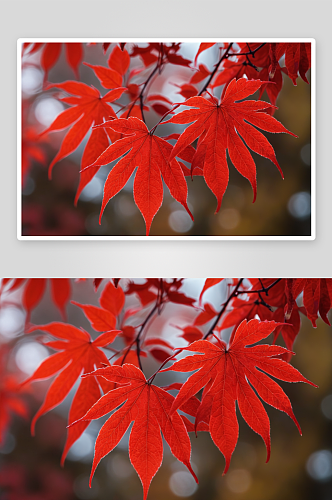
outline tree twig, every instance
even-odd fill
[[[221,317],[225,311],[229,303],[233,298],[237,296],[238,292],[239,289],[244,279],[245,278],[241,278],[237,284],[233,291],[224,304],[221,310],[217,316],[213,324],[203,338],[205,340],[208,336],[212,334]]]
[[[205,92],[214,76],[216,73],[222,61],[228,58],[229,56],[229,51],[231,50],[233,43],[229,43],[228,47],[223,55],[219,60],[214,69],[211,73],[210,76],[204,86],[198,94],[198,96],[201,96],[202,93]]]

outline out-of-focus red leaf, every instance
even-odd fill
[[[125,295],[121,287],[116,288],[112,282],[108,282],[101,294],[100,299],[100,305],[105,309],[111,312],[114,316],[118,316],[122,310],[125,302]]]
[[[194,60],[195,65],[196,65],[198,57],[202,52],[206,50],[215,45],[215,43],[211,43],[201,42],[200,45]]]
[[[121,75],[125,74],[129,68],[130,62],[130,57],[126,49],[121,50],[118,45],[116,45],[110,55],[108,60],[108,64],[110,68],[114,70]]]
[[[95,368],[110,364],[100,347],[108,345],[119,332],[108,332],[98,337],[94,342],[87,332],[65,323],[56,322],[45,325],[33,326],[28,333],[40,330],[45,332],[58,339],[62,339],[61,342],[51,342],[47,345],[59,351],[45,359],[32,375],[26,380],[25,384],[38,380],[44,380],[57,375],[47,392],[44,402],[32,420],[31,429],[33,435],[35,431],[35,425],[38,418],[60,404],[68,394],[82,373],[92,372]],[[69,414],[69,424],[81,418],[99,398],[102,393],[95,377],[82,379],[72,402]],[[63,463],[70,448],[85,430],[89,422],[84,421],[75,426],[68,429],[66,442],[61,461]]]
[[[225,278],[207,278],[205,281],[202,291],[199,298],[199,303],[201,303],[205,291],[214,286],[220,283]]]
[[[81,308],[95,330],[99,332],[104,332],[111,329],[114,329],[116,325],[116,318],[113,313],[105,309],[96,306],[90,305],[83,305],[76,302],[72,301],[73,304]]]

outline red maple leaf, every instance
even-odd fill
[[[258,127],[266,131],[276,133],[284,132],[296,136],[285,128],[281,123],[268,114],[267,110],[272,105],[264,101],[242,100],[257,91],[265,82],[258,80],[248,80],[241,78],[230,82],[220,103],[213,96],[210,101],[202,97],[192,97],[182,104],[196,109],[184,110],[164,123],[191,124],[180,136],[170,156],[170,161],[197,138],[200,137],[195,155],[192,162],[192,166],[203,166],[203,172],[206,183],[215,195],[218,202],[216,213],[220,208],[222,198],[227,186],[229,175],[226,154],[227,149],[231,160],[236,168],[252,185],[255,201],[257,188],[255,163],[249,151],[247,146],[255,152],[269,159],[276,165],[282,176],[282,171],[277,161],[273,148],[264,135],[254,127]]]
[[[286,280],[286,286],[285,290],[287,297],[287,302],[285,309],[286,318],[289,318],[292,313],[293,309],[296,305],[295,301],[299,294],[303,291],[303,304],[307,315],[315,328],[318,317],[318,312],[324,322],[330,325],[327,315],[332,306],[332,278],[307,278],[293,279],[291,278]]]
[[[278,96],[282,89],[283,83],[283,79],[281,69],[278,62],[272,78],[269,74],[268,67],[263,68],[257,75],[259,79],[267,81],[274,83],[274,85],[267,84],[263,84],[259,92],[259,97],[260,99],[265,89],[270,100],[271,104],[275,105]],[[274,108],[271,108],[270,113],[274,113]]]
[[[93,169],[111,162],[126,154],[124,158],[120,159],[112,169],[105,182],[104,193],[100,215],[100,219],[109,200],[115,196],[125,185],[136,167],[138,167],[134,183],[134,196],[135,202],[142,214],[146,224],[146,235],[149,234],[152,220],[162,204],[163,196],[163,190],[162,177],[168,187],[172,196],[183,205],[193,219],[187,204],[187,184],[181,166],[175,159],[168,160],[173,147],[167,141],[150,133],[143,121],[134,117],[126,119],[122,118],[107,121],[96,128],[110,128],[117,132],[128,136],[110,145],[87,170]]]
[[[287,302],[285,291],[286,279],[280,279],[277,283],[275,279],[250,279],[252,286],[246,298],[244,294],[241,298],[236,296],[231,302],[231,310],[225,317],[221,325],[215,329],[219,331],[227,328],[234,327],[234,331],[244,319],[249,320],[259,317],[260,321],[269,320],[273,320],[281,324],[274,330],[274,338],[273,342],[275,343],[280,333],[281,333],[284,339],[287,349],[292,350],[295,339],[299,332],[301,323],[299,311],[304,312],[304,308],[298,308],[296,303],[289,318],[285,317],[284,309]],[[284,359],[289,360],[292,355],[287,355]]]
[[[24,290],[22,301],[23,305],[27,312],[26,324],[29,322],[32,310],[39,304],[45,292],[47,279],[43,278],[29,278]],[[65,308],[69,300],[71,292],[70,278],[50,278],[51,288],[51,296],[54,303],[60,311],[63,318],[65,319],[66,315]]]
[[[274,333],[274,338],[273,342],[275,343],[280,332],[284,340],[286,347],[292,351],[294,342],[296,338],[299,333],[301,325],[301,321],[300,312],[305,313],[304,307],[299,308],[296,303],[289,318],[285,318],[284,307],[279,307],[273,312],[272,319],[278,322],[283,322],[282,326],[277,327]],[[286,361],[290,361],[292,355],[290,354],[283,357]]]
[[[241,295],[242,298],[235,296],[230,303],[231,309],[225,317],[218,329],[221,330],[235,326],[237,328],[244,319],[254,319],[257,314],[261,320],[273,320],[273,314],[272,307],[283,307],[285,303],[285,295],[284,293],[285,281],[281,280],[275,284],[276,279],[268,279],[250,279],[251,287],[248,294]],[[270,285],[273,288],[269,289]],[[281,321],[284,319],[282,316]],[[277,320],[280,321],[280,317]]]
[[[40,164],[45,165],[47,158],[46,152],[44,147],[46,142],[36,131],[34,127],[22,125],[22,147],[21,151],[22,155],[22,186],[24,187],[29,173],[32,166],[36,163]]]
[[[45,359],[32,375],[24,382],[25,384],[33,381],[47,379],[58,374],[48,389],[44,402],[34,417],[31,424],[31,431],[34,435],[35,424],[38,418],[60,404],[68,394],[82,373],[88,373],[104,364],[108,365],[109,361],[100,348],[112,343],[120,332],[116,330],[109,331],[102,334],[93,341],[88,333],[71,325],[57,322],[46,325],[39,325],[31,328],[29,333],[38,330],[44,331],[56,338],[62,340],[52,341],[44,344],[53,349],[59,351]],[[81,378],[80,383],[72,402],[69,414],[69,424],[81,418],[87,411],[101,396],[101,389],[95,377]],[[84,431],[88,424],[87,422],[81,422],[78,426],[68,428],[67,438],[61,461],[63,463],[68,452],[73,443],[77,440]],[[100,384],[103,389],[108,390],[108,385]]]
[[[222,85],[225,85],[222,95],[224,94],[228,85],[234,77],[237,80],[245,76],[250,80],[255,80],[260,79],[257,67],[264,67],[269,64],[268,52],[269,53],[268,44],[263,44],[253,43],[251,44],[238,44],[243,49],[239,52],[234,54],[232,59],[237,58],[235,60],[225,59],[219,72],[210,84],[210,88],[215,88]],[[259,49],[253,56],[249,55],[248,50],[254,51]],[[246,56],[241,55],[241,53],[246,53]]]
[[[184,332],[179,336],[185,339],[188,343],[191,343],[202,338],[203,334],[201,330],[197,327],[193,325],[187,325],[189,326],[181,327],[177,326],[175,327]]]
[[[46,278],[31,278],[27,279],[21,278],[6,278],[2,280],[2,287],[0,293],[5,289],[8,293],[18,289],[25,283],[22,300],[22,304],[27,313],[26,320],[26,324],[29,323],[32,310],[39,304],[45,292],[47,280]],[[60,312],[64,320],[66,316],[65,308],[69,300],[71,292],[70,278],[50,278],[51,290],[51,297],[53,302]]]
[[[157,299],[157,293],[155,288],[159,289],[159,284],[158,279],[148,279],[143,283],[138,284],[131,281],[129,282],[126,291],[126,295],[136,294],[143,308],[144,307]]]
[[[41,61],[41,66],[45,72],[44,81],[46,81],[48,77],[48,73],[51,68],[55,65],[60,56],[62,43],[56,43],[53,42],[49,43],[45,43],[45,44],[42,50]],[[64,43],[65,49],[65,53],[67,62],[74,72],[76,77],[79,77],[78,71],[78,67],[83,57],[83,47],[81,43],[75,43],[72,42],[68,43]],[[28,53],[32,54],[40,49],[43,44],[41,43],[25,43],[23,47],[23,53],[26,53],[28,48],[33,45]]]
[[[101,332],[108,330],[114,329],[116,325],[116,316],[118,316],[122,310],[125,302],[125,296],[122,288],[116,288],[112,282],[108,282],[102,292],[99,299],[100,307],[92,305],[83,305],[73,301],[71,302],[81,308],[90,322],[92,326],[96,331]]]
[[[157,299],[157,294],[165,292],[165,296],[163,300],[164,303],[168,301],[179,304],[191,306],[195,303],[195,299],[187,296],[179,291],[183,284],[183,278],[175,279],[168,281],[165,279],[148,278],[145,282],[138,284],[130,281],[126,291],[126,295],[136,293],[143,307]]]
[[[174,83],[172,84],[180,89],[177,93],[184,97],[186,99],[190,98],[191,97],[196,96],[198,92],[196,87],[194,85],[190,84],[186,84],[178,85]]]
[[[283,82],[282,74],[280,66],[278,62],[281,56],[279,46],[284,44],[268,43],[263,44],[255,43],[239,43],[241,51],[236,54],[236,61],[232,61],[228,59],[224,60],[221,70],[210,85],[211,89],[225,84],[223,95],[229,82],[234,78],[238,79],[246,75],[249,80],[255,80],[259,79],[266,82],[261,87],[259,91],[259,100],[265,89],[270,100],[271,104],[275,105],[278,96],[282,88]],[[266,112],[273,114],[276,108],[269,108]],[[263,68],[259,71],[259,67]]]
[[[290,401],[280,386],[267,375],[289,382],[305,382],[317,387],[312,383],[304,378],[298,371],[286,362],[275,357],[290,351],[279,346],[261,345],[252,346],[271,334],[279,324],[273,321],[261,322],[257,320],[242,321],[229,345],[218,339],[217,346],[206,340],[199,340],[183,349],[200,353],[177,361],[171,367],[164,370],[187,372],[197,370],[182,386],[171,408],[171,413],[181,407],[184,403],[201,389],[205,387],[200,407],[197,412],[195,426],[202,421],[208,423],[211,437],[224,456],[226,461],[224,473],[228,470],[232,454],[235,448],[238,438],[238,425],[235,406],[236,400],[242,416],[249,426],[264,439],[267,450],[267,462],[270,456],[270,424],[268,416],[260,400],[254,391],[266,402],[272,406],[288,414],[293,420],[301,433],[300,427],[293,413]]]
[[[133,57],[140,56],[142,60],[145,67],[149,67],[150,65],[154,63],[158,60],[158,55],[154,52],[158,51],[159,53],[159,48],[160,44],[158,43],[149,43],[146,47],[142,47],[134,45],[131,52],[130,56]]]
[[[218,312],[216,311],[212,305],[206,302],[204,305],[203,309],[195,319],[194,321],[194,325],[199,325],[199,326],[203,325],[207,323],[217,316],[218,316]]]
[[[195,64],[196,65],[198,57],[202,52],[206,50],[215,45],[215,43],[211,43],[201,42],[198,50],[196,54],[194,62]]]
[[[296,85],[296,81],[299,74],[306,83],[309,83],[306,76],[306,72],[310,69],[311,65],[311,43],[281,43],[277,45],[277,56],[278,60],[284,53],[285,55],[285,65],[287,69],[288,76],[292,79],[293,84]]]
[[[80,82],[70,81],[62,83],[49,85],[48,88],[58,88],[73,96],[61,100],[72,106],[63,111],[42,134],[65,129],[71,127],[64,137],[60,149],[51,163],[49,167],[49,177],[51,177],[53,167],[56,163],[70,154],[77,149],[90,129],[95,124],[99,124],[111,116],[116,117],[114,110],[108,103],[116,101],[126,89],[123,87],[115,88],[102,97],[97,89]],[[103,128],[94,128],[88,140],[84,150],[81,162],[81,169],[93,163],[98,156],[106,149],[109,144],[109,140],[108,135]],[[80,181],[75,199],[75,204],[81,192],[99,169],[94,169],[84,170],[81,174]],[[93,67],[98,77],[97,67]]]
[[[37,134],[33,128],[24,127],[22,131],[22,184],[24,185],[25,180],[28,173],[33,162],[37,162],[45,165],[46,159],[46,154],[42,147],[42,144],[40,140],[39,134]]]
[[[125,75],[125,74],[129,68],[130,64],[130,57],[126,49],[121,49],[117,44],[112,51],[109,57],[108,62],[109,67],[114,70],[121,75]]]
[[[261,320],[268,320],[272,319],[272,312],[270,308],[260,302],[255,294],[250,294],[248,300],[243,300],[236,297],[232,300],[231,305],[232,308],[225,317],[221,324],[218,328],[220,330],[226,329],[232,327],[237,327],[245,319],[249,320],[255,318],[257,314]]]
[[[259,43],[240,43],[238,44],[241,50],[238,54],[238,60],[243,61],[245,58],[248,62],[249,69],[254,69],[253,65],[254,67],[264,67],[270,63],[271,57],[271,46],[275,45],[277,44],[265,43]],[[243,54],[247,54],[247,56],[243,56]],[[252,66],[249,65],[252,64]]]
[[[200,64],[199,66],[199,70],[196,72],[194,74],[191,78],[189,82],[189,84],[196,84],[204,80],[205,79],[210,76],[210,72],[208,68],[203,64]]]
[[[0,445],[3,444],[5,434],[9,426],[12,415],[16,414],[24,418],[28,418],[28,410],[27,406],[22,399],[19,393],[20,385],[13,376],[7,376],[2,380],[0,380]]]
[[[220,283],[223,279],[224,278],[207,278],[205,281],[204,285],[199,297],[199,304],[200,302],[201,304],[204,293],[210,288]]]
[[[141,57],[145,67],[147,67],[154,63],[158,61],[158,58],[163,57],[171,63],[176,65],[185,66],[189,66],[191,63],[191,61],[182,57],[178,52],[181,46],[181,43],[173,43],[169,44],[161,43],[150,43],[144,47],[134,46],[130,55],[134,57],[138,55]]]
[[[190,465],[191,444],[183,419],[176,411],[170,416],[170,410],[175,398],[163,389],[149,383],[140,369],[130,364],[125,364],[121,366],[115,365],[99,369],[92,373],[86,375],[83,379],[104,377],[107,381],[122,384],[126,384],[109,392],[100,398],[84,416],[81,421],[97,419],[115,410],[100,430],[95,445],[95,452],[90,479],[90,485],[96,468],[102,458],[112,451],[120,441],[130,424],[134,421],[129,440],[129,456],[132,464],[139,476],[143,486],[145,500],[152,480],[162,463],[163,451],[161,432],[175,457],[185,464],[197,482],[196,476]]]

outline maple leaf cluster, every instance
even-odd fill
[[[184,464],[198,482],[190,462],[191,448],[189,433],[208,432],[225,459],[224,474],[228,469],[238,440],[239,430],[236,405],[244,420],[264,441],[267,451],[267,462],[270,456],[270,421],[263,402],[287,414],[302,433],[288,397],[276,380],[288,382],[304,382],[317,387],[291,365],[294,342],[300,332],[301,312],[316,327],[318,318],[329,324],[328,314],[332,307],[332,278],[244,279],[207,278],[198,297],[192,297],[186,293],[186,279],[156,279],[137,280],[95,278],[93,285],[96,293],[101,289],[97,305],[71,301],[72,305],[81,309],[91,326],[92,334],[69,323],[56,321],[48,324],[35,325],[31,324],[31,312],[45,290],[45,279],[7,279],[1,282],[1,303],[20,291],[27,318],[25,334],[31,336],[39,331],[39,341],[53,351],[21,385],[24,390],[33,382],[53,378],[40,408],[32,419],[31,430],[34,435],[38,419],[61,403],[79,381],[69,409],[67,436],[61,460],[62,465],[70,449],[92,421],[111,414],[100,430],[96,442],[90,482],[100,461],[116,447],[132,422],[129,443],[129,458],[141,480],[145,499],[152,479],[162,464],[163,452],[162,435],[176,458]],[[9,425],[11,412],[26,417],[26,409],[19,393],[20,384],[11,385],[5,373],[0,373],[0,434],[4,434]],[[193,321],[186,326],[173,324],[173,335],[165,336],[158,333],[157,321],[176,308],[185,308]],[[72,292],[70,279],[50,279],[52,298],[62,314]],[[164,388],[156,385],[158,375],[165,372],[192,373],[184,383],[174,382]],[[225,298],[217,309],[205,299],[210,291],[224,288]],[[153,359],[158,367],[149,377],[149,359]],[[85,286],[86,279],[80,279],[75,286]],[[226,329],[231,329],[229,342],[224,334]],[[286,347],[275,344],[282,337]],[[31,295],[29,308],[26,299]]]
[[[275,104],[282,87],[283,75],[287,75],[295,86],[298,76],[308,83],[306,75],[311,65],[311,43],[201,43],[193,61],[185,58],[181,53],[181,43],[154,43],[144,44],[103,44],[104,53],[110,51],[106,66],[82,63],[92,70],[101,87],[108,90],[103,96],[94,86],[71,80],[60,83],[47,84],[48,73],[58,60],[62,43],[25,43],[23,47],[23,62],[29,55],[41,51],[41,63],[45,76],[45,91],[59,89],[55,97],[68,106],[42,134],[41,139],[53,132],[66,130],[59,150],[49,165],[49,178],[55,164],[74,152],[89,135],[82,155],[80,177],[75,199],[76,204],[83,189],[94,178],[101,166],[114,163],[105,182],[100,219],[109,201],[124,188],[131,176],[135,175],[133,187],[134,200],[144,219],[148,236],[154,218],[163,203],[163,181],[168,188],[172,197],[181,204],[193,219],[187,203],[188,189],[186,177],[202,176],[217,200],[216,213],[220,208],[229,180],[229,159],[239,173],[249,181],[253,190],[253,202],[257,195],[256,165],[249,149],[274,163],[283,178],[282,168],[278,162],[272,145],[259,129],[269,133],[285,133],[298,137],[272,116],[276,108]],[[169,65],[181,67],[192,75],[189,81],[176,85],[179,89],[178,93],[184,101],[174,102],[161,93],[150,91],[151,85]],[[78,66],[84,59],[83,44],[65,43],[67,61],[78,79]],[[212,71],[203,64],[197,65],[202,53],[212,48],[219,54]],[[181,134],[175,132],[166,136],[156,136],[163,124],[178,124],[187,126]],[[147,126],[146,115],[151,111],[162,117],[150,130]],[[265,89],[271,102],[260,100]],[[259,90],[258,100],[247,99]],[[30,149],[26,154],[39,155],[38,151]],[[188,108],[179,111],[179,105]],[[164,120],[169,114],[173,115],[170,119]]]

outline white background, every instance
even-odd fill
[[[312,1],[290,0],[285,1],[211,0],[130,0],[118,1],[46,0],[3,0],[0,4],[2,22],[1,39],[1,113],[0,124],[1,152],[0,183],[1,241],[0,276],[13,277],[42,277],[46,276],[69,277],[90,277],[109,276],[113,277],[172,276],[196,277],[219,276],[332,277],[331,250],[332,167],[331,156],[331,110],[332,59],[330,39],[332,10],[332,2],[321,0]],[[148,241],[19,241],[16,237],[17,204],[16,199],[17,170],[16,131],[16,39],[24,37],[182,37],[225,37],[311,37],[316,39],[317,90],[316,125],[317,130],[316,155],[316,198],[317,202],[316,241]]]

